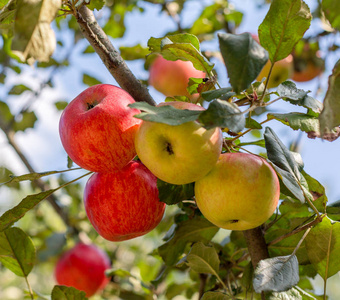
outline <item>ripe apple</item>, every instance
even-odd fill
[[[166,182],[179,185],[193,182],[205,176],[213,167],[217,161],[222,149],[222,131],[218,128],[207,130],[195,121],[187,122],[177,126],[173,126],[155,122],[143,121],[136,135],[135,144],[138,157],[156,177]],[[170,105],[178,109],[205,110],[200,106],[186,102],[165,102],[160,105]]]
[[[166,204],[159,201],[157,182],[157,178],[140,162],[132,161],[122,169],[115,172],[107,173],[95,173],[91,176],[86,184],[84,194],[84,205],[88,218],[98,233],[107,240],[114,241],[121,241],[131,239],[146,234],[156,227],[162,219]]]
[[[104,288],[109,281],[109,280],[105,275],[105,270],[110,268],[111,266],[110,260],[107,254],[102,250],[94,245],[90,245],[82,243],[78,243],[77,245],[66,252],[59,258],[55,267],[54,274],[56,280],[58,284],[72,287],[86,292],[86,296],[89,297],[93,295],[98,291]]]
[[[189,95],[187,88],[189,81],[189,77],[200,78],[205,78],[207,74],[194,68],[193,64],[189,61],[183,61],[179,60],[175,61],[170,61],[165,59],[161,56],[157,56],[151,64],[149,70],[149,84],[152,86],[158,91],[169,97],[178,96],[186,96],[190,98],[195,98],[195,95]]]
[[[264,159],[252,154],[240,153],[226,153],[220,155],[218,162],[212,170],[204,177],[195,183],[195,195],[197,206],[205,217],[211,222],[217,226],[225,229],[234,230],[247,230],[259,226],[269,219],[275,210],[277,206],[280,194],[279,180],[273,168]]]
[[[293,57],[290,53],[290,55],[283,59],[275,63],[271,73],[267,87],[268,89],[276,87],[281,83],[285,81],[291,77],[293,73],[294,68],[293,61]],[[257,82],[268,76],[269,71],[271,66],[271,63],[269,59],[268,61],[263,68],[257,78]],[[266,79],[265,83],[268,80]]]
[[[72,160],[81,167],[88,170],[98,172],[109,172],[124,167],[127,163],[133,159],[136,154],[134,146],[134,138],[141,121],[133,117],[139,111],[128,107],[129,104],[135,102],[133,98],[126,92],[120,88],[109,84],[99,84],[86,89],[68,104],[61,116],[59,126],[59,130],[61,141],[67,153]]]

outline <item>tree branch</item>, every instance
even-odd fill
[[[91,10],[84,5],[80,9],[76,11],[75,16],[82,32],[84,36],[90,43],[105,65],[113,77],[116,79],[117,83],[133,97],[135,101],[142,102],[146,102],[152,105],[157,105],[150,95],[147,88],[137,79],[128,67],[119,53],[114,47],[103,30],[98,24]]]

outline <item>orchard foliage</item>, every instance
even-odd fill
[[[290,130],[298,130],[310,137],[334,142],[340,136],[340,62],[332,63],[329,59],[339,55],[338,44],[329,45],[320,59],[322,67],[332,64],[332,71],[325,88],[326,92],[321,102],[312,96],[318,93],[299,89],[299,85],[290,80],[281,83],[278,87],[268,90],[264,81],[255,80],[269,58],[272,65],[296,51],[308,43],[313,50],[333,39],[340,29],[340,2],[333,0],[317,1],[313,12],[303,0],[286,0],[258,1],[259,6],[268,8],[268,12],[258,29],[259,44],[250,34],[238,31],[245,15],[226,0],[196,1],[202,7],[201,14],[188,26],[184,27],[181,18],[186,6],[186,0],[119,0],[115,1],[93,0],[0,0],[1,63],[0,72],[0,86],[7,93],[0,101],[0,128],[8,146],[12,148],[27,170],[24,174],[14,174],[6,158],[2,159],[0,192],[11,200],[11,205],[0,211],[0,299],[9,299],[11,288],[15,287],[19,299],[86,299],[85,293],[69,287],[55,285],[53,274],[55,264],[60,255],[79,241],[92,242],[106,251],[112,262],[112,268],[105,273],[112,280],[95,299],[172,299],[179,295],[186,299],[322,299],[315,293],[311,281],[318,274],[325,280],[323,300],[327,298],[326,291],[326,280],[339,272],[340,210],[337,203],[328,204],[324,186],[306,172],[300,155],[285,145],[270,126],[274,121],[282,122]],[[224,133],[223,152],[249,152],[250,146],[258,146],[260,154],[273,166],[280,179],[281,195],[277,212],[257,230],[246,232],[221,230],[203,217],[195,204],[194,184],[174,185],[158,180],[160,199],[167,204],[166,214],[158,227],[144,237],[124,242],[110,242],[102,239],[90,224],[84,212],[82,179],[92,172],[73,167],[70,160],[62,171],[36,172],[23,145],[17,143],[18,137],[35,130],[38,119],[34,106],[36,99],[47,90],[55,91],[56,87],[55,76],[67,68],[74,67],[74,62],[70,60],[77,45],[85,38],[91,43],[82,52],[87,57],[99,56],[120,85],[129,92],[140,89],[139,83],[147,84],[147,78],[140,78],[130,86],[124,81],[130,73],[127,68],[117,71],[123,61],[143,61],[146,71],[155,55],[160,55],[169,60],[191,61],[196,69],[207,73],[207,78],[191,78],[188,87],[189,94],[200,93],[196,101],[208,108],[203,111],[179,110],[169,106],[155,107],[153,101],[139,93],[140,97],[132,106],[143,111],[135,118],[172,125],[176,125],[195,120],[207,129],[221,127]],[[143,14],[147,8],[156,6],[177,24],[177,30],[160,37],[150,37],[144,44],[122,46],[115,53],[108,39],[96,29],[101,28],[113,43],[127,32],[125,19],[131,12]],[[39,86],[34,88],[13,78],[32,69],[41,74]],[[229,80],[229,86],[220,86],[215,68],[217,64],[224,64]],[[84,85],[91,86],[102,81],[85,72],[80,75]],[[272,104],[279,101],[290,105],[290,112],[268,110]],[[71,99],[63,99],[54,103],[56,109],[62,111]],[[73,36],[72,45],[66,45],[60,37],[67,33]],[[90,9],[100,18],[99,23],[89,22]],[[190,101],[187,97],[181,95],[163,100]],[[325,24],[314,31],[308,31],[312,22]],[[214,40],[215,50],[205,50],[204,45]],[[257,137],[251,132],[262,132]],[[47,153],[53,161],[53,153]],[[255,239],[263,243],[252,243]]]

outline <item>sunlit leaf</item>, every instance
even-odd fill
[[[52,291],[51,300],[86,300],[88,299],[84,291],[77,290],[76,288],[72,287],[63,286],[59,285],[55,285]]]
[[[280,256],[272,258],[261,260],[255,270],[255,276],[253,281],[253,285],[254,289],[257,293],[261,293],[263,291],[271,291],[280,292],[288,290],[299,282],[299,264],[297,259],[295,255],[291,255],[289,256]]]
[[[31,89],[25,85],[23,84],[17,84],[19,85],[14,85],[8,93],[10,95],[19,95],[26,91],[31,91]]]
[[[311,22],[312,16],[306,3],[301,0],[272,0],[269,11],[260,26],[258,31],[261,44],[269,53],[269,57],[272,62],[278,61],[288,56],[292,51],[295,45],[303,36],[305,32],[309,27]]]
[[[32,241],[28,235],[23,231],[19,228],[13,227],[0,232],[0,261],[3,265],[14,273],[19,276],[26,277],[31,271],[34,265],[36,256],[35,249]]]
[[[249,33],[245,33],[238,35],[223,33],[219,33],[218,36],[221,53],[227,69],[230,83],[236,93],[239,93],[249,87],[251,83],[255,80],[268,60],[268,52],[254,40]]]
[[[95,9],[99,11],[100,10],[104,7],[105,3],[105,0],[91,0],[89,4],[90,5],[87,5],[88,8],[92,10],[96,10]]]
[[[97,84],[101,84],[102,82],[94,77],[84,73],[83,76],[83,83],[89,86],[92,86]]]
[[[124,60],[128,60],[145,59],[145,58],[149,53],[149,52],[148,48],[141,46],[143,45],[138,44],[132,47],[122,46],[119,48],[120,52],[121,55]]]

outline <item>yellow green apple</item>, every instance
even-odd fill
[[[218,128],[207,130],[195,121],[188,122],[175,126],[155,122],[143,121],[136,135],[135,142],[135,146],[138,157],[155,176],[164,181],[173,184],[185,184],[196,181],[203,177],[213,168],[217,161],[222,149],[222,131]],[[167,102],[159,105],[171,105],[178,109],[205,110],[200,106],[185,102]]]
[[[203,178],[195,182],[195,198],[198,207],[207,220],[221,228],[232,230],[248,230],[259,226],[269,219],[274,212],[277,206],[280,194],[279,180],[274,170],[268,162],[262,158],[256,155],[244,153],[225,153],[220,155],[219,160],[211,171]]]

